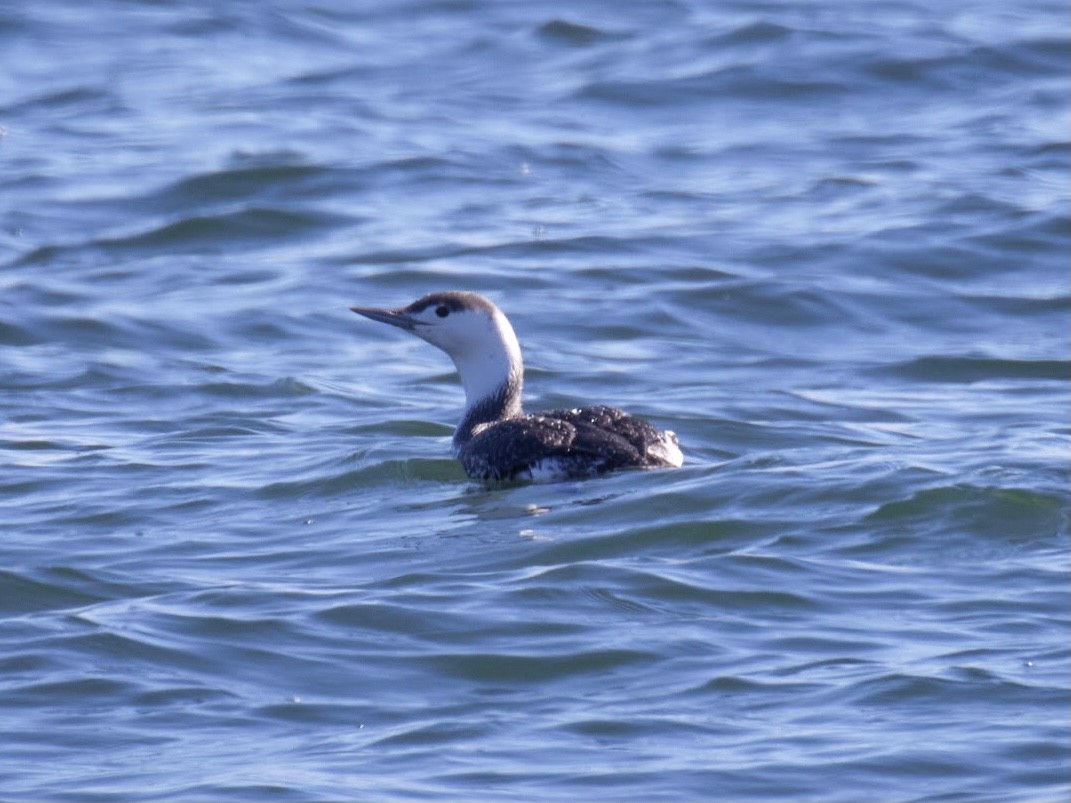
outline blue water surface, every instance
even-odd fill
[[[1071,387],[1068,18],[1063,2],[771,0],[763,3],[377,0],[201,3],[46,0],[0,4],[0,796],[3,801],[485,800],[564,801],[1065,801],[1071,793],[1069,510]],[[486,293],[510,315],[526,352],[528,408],[614,403],[679,433],[685,467],[567,483],[486,487],[465,478],[448,446],[464,398],[447,358],[423,342],[348,313],[349,305],[391,306],[452,287]]]

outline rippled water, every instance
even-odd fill
[[[0,799],[15,801],[510,799],[536,800],[1063,801],[1071,791],[1069,529],[1071,398],[1066,7],[1055,2],[705,3],[434,2],[47,2],[0,5],[0,499]],[[686,466],[575,483],[486,488],[468,481],[448,454],[462,394],[443,354],[347,312],[349,304],[395,305],[446,287],[483,291],[507,310],[527,351],[529,408],[604,401],[641,413],[681,434]]]

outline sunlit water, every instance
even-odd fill
[[[0,5],[0,466],[0,799],[18,801],[506,799],[523,800],[1064,801],[1071,791],[1069,528],[1068,26],[1059,2],[707,3],[424,2],[195,4],[52,1]],[[680,433],[686,466],[575,483],[485,488],[466,479],[448,452],[463,397],[447,358],[427,345],[347,312],[349,304],[394,305],[448,287],[483,291],[508,312],[526,350],[529,409],[602,401],[630,409]]]

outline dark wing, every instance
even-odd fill
[[[590,427],[613,435],[629,444],[638,456],[636,461],[627,465],[661,465],[664,461],[658,456],[662,445],[669,439],[676,445],[676,437],[671,433],[661,431],[644,419],[629,414],[617,408],[606,406],[594,406],[576,409],[558,410],[540,414],[546,417],[565,422],[577,427]]]
[[[625,438],[581,420],[571,421],[554,413],[529,416],[496,422],[479,431],[462,448],[459,456],[467,473],[474,478],[502,480],[511,479],[544,460],[558,459],[572,473],[578,475],[597,473],[625,466],[642,464],[641,454]]]

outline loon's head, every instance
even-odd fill
[[[351,307],[352,311],[371,319],[395,326],[411,333],[446,352],[454,362],[466,393],[467,404],[471,405],[498,392],[507,384],[519,391],[523,372],[523,365],[518,341],[508,319],[490,300],[471,292],[450,291],[427,294],[403,308],[395,309]]]

